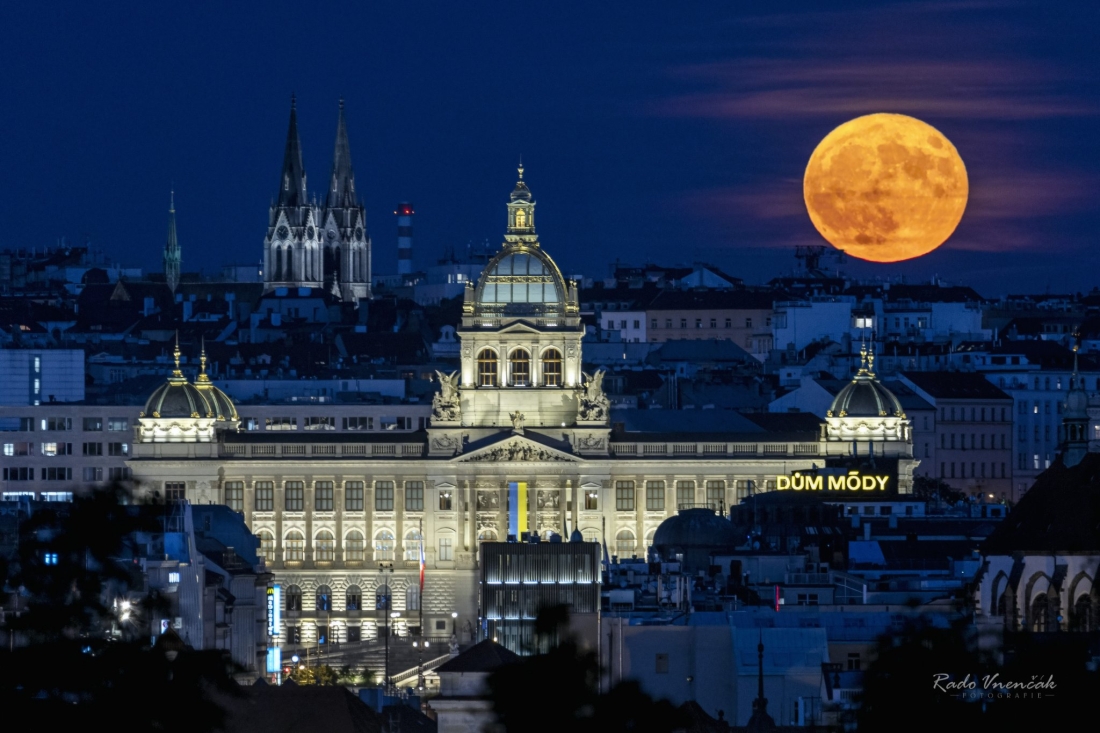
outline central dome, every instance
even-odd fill
[[[900,402],[895,395],[878,381],[873,370],[874,354],[868,355],[866,349],[861,349],[861,367],[850,383],[840,390],[827,413],[827,417],[836,418],[850,417],[855,418],[868,418],[881,417],[902,418],[906,417]]]
[[[201,418],[214,417],[214,410],[201,392],[181,375],[174,375],[154,391],[147,401],[141,416],[156,418]]]
[[[489,310],[498,310],[508,313],[532,309],[541,312],[559,310],[565,299],[565,284],[560,272],[549,256],[538,248],[522,245],[507,245],[487,266],[480,281],[477,298],[478,305]]]

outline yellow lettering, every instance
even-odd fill
[[[845,476],[834,476],[830,475],[828,478],[828,491],[840,491],[845,489]]]
[[[806,478],[806,490],[813,490],[818,491],[822,490],[823,481],[821,476],[810,476]]]
[[[776,486],[777,490],[789,490],[791,487],[791,481],[790,477],[786,476],[777,476],[776,481]]]
[[[879,484],[879,491],[885,491],[887,482],[889,477],[876,477]]]
[[[800,474],[797,473],[792,476],[791,483],[792,489],[796,491],[802,491],[805,487],[805,481],[804,477]]]
[[[861,477],[857,474],[849,474],[846,479],[846,488],[851,491],[856,491],[860,490],[862,484]]]
[[[867,491],[875,489],[876,483],[876,477],[872,476],[864,476],[862,480],[863,480],[863,490]]]

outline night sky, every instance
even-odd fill
[[[955,144],[967,165],[972,197],[958,231],[939,251],[918,260],[881,266],[850,259],[841,267],[856,276],[969,282],[983,294],[1084,291],[1097,286],[1100,162],[1100,2],[783,3],[424,3],[408,1],[360,3],[5,3],[0,13],[0,248],[79,243],[87,237],[112,258],[159,271],[170,187],[175,186],[184,271],[216,272],[223,263],[259,261],[269,204],[279,180],[291,93],[296,93],[309,188],[321,192],[330,173],[339,97],[345,98],[353,160],[374,243],[375,273],[395,270],[397,201],[416,203],[416,264],[427,265],[449,248],[502,240],[504,209],[521,153],[537,203],[540,239],[566,272],[605,278],[613,261],[675,264],[704,259],[757,284],[793,268],[795,244],[820,243],[801,198],[801,174],[816,143],[843,121],[872,112],[909,113],[935,126]]]

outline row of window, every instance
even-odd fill
[[[41,442],[40,447],[41,456],[51,457],[69,455],[74,455],[73,443]],[[2,450],[4,456],[30,456],[35,454],[35,442],[14,442],[12,443],[4,443]],[[107,455],[117,457],[129,457],[129,444],[120,442],[107,443]],[[103,443],[82,443],[82,456],[104,456]]]
[[[956,476],[956,462],[941,462],[940,478],[967,478],[967,462],[958,462],[958,476]],[[969,478],[973,479],[980,478],[987,478],[987,462],[970,462],[970,473]],[[997,463],[988,463],[989,471],[988,478],[1007,478],[1006,463],[1002,462],[1000,466],[1000,476],[998,477],[996,471]]]
[[[31,467],[4,467],[2,475],[4,481],[35,481],[35,468]],[[69,467],[51,467],[39,469],[40,480],[47,481],[72,481],[72,469]]]
[[[953,449],[958,448],[964,450],[968,450],[966,434],[952,434],[941,433],[940,449]],[[976,434],[969,434],[969,450],[987,449],[987,443],[989,449],[996,449],[996,435]],[[1007,435],[1003,433],[1000,436],[1000,450],[1007,450]]]
[[[335,487],[332,481],[319,481],[314,483],[313,511],[328,512],[335,510]],[[284,511],[293,512],[305,511],[305,483],[301,481],[287,481],[284,485]],[[256,481],[255,485],[254,512],[274,512],[275,500],[275,486],[273,481]],[[396,490],[394,481],[376,481],[375,485],[374,510],[381,512],[394,511]],[[404,511],[415,512],[424,511],[424,485],[422,481],[405,481],[404,486]],[[349,481],[344,484],[344,511],[362,511],[364,507],[365,484],[361,481]],[[231,481],[225,483],[225,501],[230,508],[239,512],[244,512],[244,481]],[[448,491],[439,491],[438,508],[446,512],[452,509],[452,493]]]
[[[997,408],[992,407],[986,408],[969,407],[969,422],[998,422]],[[940,421],[967,421],[967,411],[965,407],[940,407]],[[1000,407],[999,412],[999,422],[1009,422],[1008,407]]]
[[[31,417],[21,417],[19,418],[0,418],[0,431],[32,432],[38,429],[42,431],[71,431],[73,427],[73,417],[48,417],[37,420]],[[103,431],[105,424],[108,431],[125,431],[129,429],[129,419],[124,417],[110,417],[105,419],[101,417],[85,417],[82,422],[83,430],[87,432],[94,432]]]
[[[645,481],[645,493],[646,511],[665,511],[666,482],[660,480]],[[616,511],[635,511],[636,490],[635,481],[616,481]],[[692,506],[696,503],[696,489],[694,480],[676,481],[676,497],[677,507]],[[725,482],[721,480],[711,480],[706,482],[706,504],[720,508],[725,502]],[[597,509],[597,506],[588,507],[586,502],[586,509]]]
[[[702,318],[694,318],[694,327],[697,329],[703,329],[705,320]],[[689,318],[679,318],[679,329],[688,329]],[[709,329],[717,329],[719,319],[715,318],[709,318]],[[724,318],[724,328],[729,329],[734,328],[732,318]],[[664,321],[666,329],[673,329],[674,319],[667,317]],[[650,329],[658,329],[660,319],[656,318],[651,318]],[[753,320],[750,316],[745,319],[745,328],[753,328]],[[771,327],[771,317],[765,319],[765,327]],[[634,329],[639,327],[638,321],[634,321]],[[625,328],[625,321],[620,321],[621,325],[620,328]],[[612,321],[609,321],[608,328],[612,328]]]
[[[374,561],[391,561],[395,559],[396,538],[392,531],[385,529],[375,533],[371,556]],[[333,533],[325,528],[314,534],[313,543],[314,560],[320,562],[333,562],[336,555],[336,542]],[[343,540],[344,559],[349,562],[360,562],[367,559],[367,547],[363,533],[354,529],[347,532]],[[283,537],[284,562],[300,562],[304,560],[306,547],[305,537],[301,531],[292,528]],[[404,560],[414,562],[419,561],[422,537],[418,530],[411,530],[404,536],[403,555]],[[256,533],[260,540],[260,553],[268,563],[275,561],[275,537],[271,531],[262,528]],[[454,560],[454,537],[445,534],[438,538],[438,561],[449,562]]]
[[[295,585],[289,585],[283,591],[285,610],[289,612],[301,612],[303,594],[301,588]],[[372,610],[387,612],[393,609],[392,592],[388,585],[382,585],[375,589]],[[331,612],[333,608],[333,592],[329,586],[323,585],[318,587],[315,593],[315,607],[317,611]],[[345,591],[344,611],[364,611],[361,590],[359,586],[351,585]],[[405,611],[420,611],[420,590],[418,585],[411,585],[406,588]]]
[[[511,386],[531,386],[535,384],[532,378],[530,352],[523,348],[517,348],[510,352],[507,362],[508,369],[507,384]],[[484,348],[477,354],[477,386],[500,386],[500,370],[498,354],[492,348]],[[558,387],[562,386],[562,354],[557,348],[549,348],[544,351],[541,358],[541,366],[542,386]]]

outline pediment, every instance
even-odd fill
[[[494,443],[458,456],[451,460],[462,463],[477,462],[521,462],[525,463],[540,462],[562,462],[579,463],[582,459],[570,453],[553,448],[517,434],[513,434]]]
[[[528,333],[535,334],[542,332],[526,321],[515,321],[495,332],[499,334],[514,333]]]

